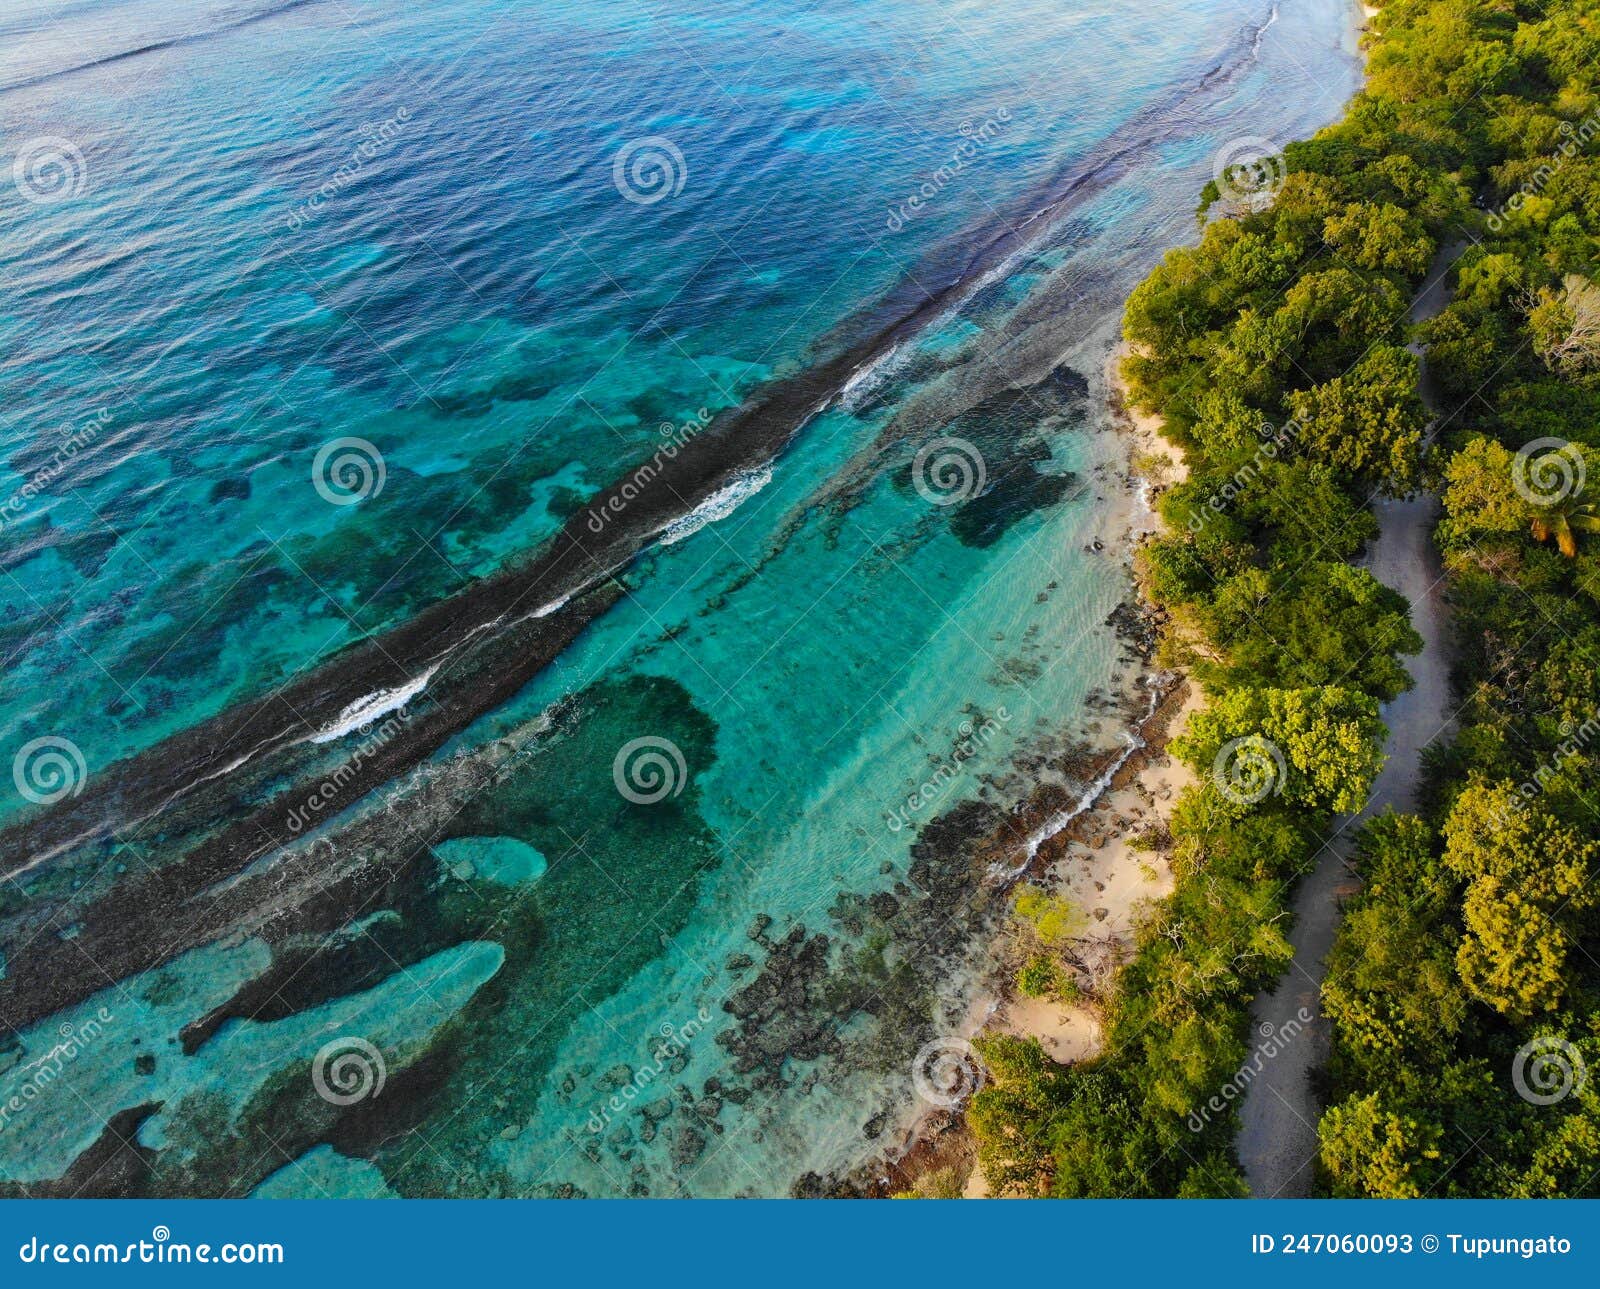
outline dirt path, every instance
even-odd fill
[[[1410,602],[1412,623],[1424,640],[1423,652],[1406,662],[1416,685],[1382,710],[1388,728],[1387,759],[1361,815],[1343,818],[1294,894],[1294,959],[1276,990],[1258,997],[1251,1009],[1252,1033],[1260,1043],[1278,1034],[1277,1053],[1253,1076],[1241,1106],[1240,1158],[1254,1198],[1297,1198],[1311,1195],[1316,1151],[1316,1127],[1322,1108],[1311,1082],[1311,1073],[1327,1060],[1329,1028],[1320,1008],[1320,991],[1340,915],[1340,893],[1351,884],[1350,851],[1360,822],[1391,807],[1402,812],[1414,809],[1422,750],[1448,733],[1451,725],[1447,624],[1439,561],[1430,536],[1438,515],[1437,499],[1428,494],[1406,501],[1380,499],[1374,504],[1380,530],[1363,563],[1378,580],[1400,592]],[[1447,302],[1446,273],[1462,246],[1444,247],[1410,313],[1412,323],[1434,316]],[[1431,384],[1424,370],[1421,390],[1431,412],[1438,413]]]

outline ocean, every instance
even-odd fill
[[[882,0],[878,3],[393,0],[26,0],[0,14],[0,749],[13,772],[0,795],[0,1182],[67,1194],[754,1195],[817,1192],[891,1147],[929,1102],[919,1054],[959,1034],[981,990],[997,901],[1043,827],[1088,788],[1081,767],[1126,742],[1118,705],[1140,670],[1107,618],[1129,594],[1128,559],[1108,521],[1127,485],[1104,384],[1123,299],[1169,246],[1197,237],[1196,196],[1220,160],[1267,151],[1337,118],[1360,77],[1349,0]]]

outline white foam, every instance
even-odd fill
[[[435,665],[420,676],[392,690],[380,690],[353,701],[344,708],[334,723],[308,739],[312,744],[327,744],[405,706],[411,699],[424,690],[437,669]]]
[[[1275,25],[1279,18],[1279,5],[1274,4],[1267,21],[1256,32],[1252,46],[1252,58],[1259,55],[1264,37],[1269,29]]]
[[[1013,870],[998,865],[990,867],[993,876],[1005,878],[1019,876],[1031,864],[1041,846],[1094,806],[1109,787],[1116,774],[1134,753],[1146,745],[1143,740],[1124,733],[1127,745],[1123,752],[1091,783],[1073,807],[1050,818],[1027,839],[1021,861]]]
[[[710,523],[726,518],[748,499],[761,491],[773,478],[773,468],[769,465],[741,475],[709,497],[687,514],[672,522],[662,529],[658,540],[661,545],[671,545],[686,539]]]
[[[874,359],[857,368],[838,391],[839,405],[847,411],[855,410],[858,397],[878,388],[883,382],[910,352],[910,347],[904,342],[893,345]]]
[[[1016,868],[1008,869],[998,864],[990,865],[990,876],[1004,880],[1015,878],[1027,869],[1044,843],[1057,835],[1085,812],[1094,807],[1109,788],[1116,775],[1134,754],[1148,745],[1142,737],[1123,731],[1121,735],[1127,746],[1088,787],[1073,807],[1050,818],[1028,838],[1023,848],[1023,856]],[[1154,715],[1163,695],[1163,688],[1153,677],[1142,677],[1140,683],[1151,688],[1147,710],[1141,726]]]

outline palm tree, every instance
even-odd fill
[[[1575,558],[1577,551],[1576,532],[1600,533],[1600,512],[1593,503],[1583,501],[1581,492],[1562,499],[1540,509],[1531,519],[1531,530],[1535,541],[1545,542],[1553,536],[1562,554],[1568,558]]]

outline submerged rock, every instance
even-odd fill
[[[677,1132],[672,1145],[672,1159],[675,1167],[682,1168],[694,1163],[704,1151],[707,1140],[702,1134],[692,1129],[685,1128]]]

